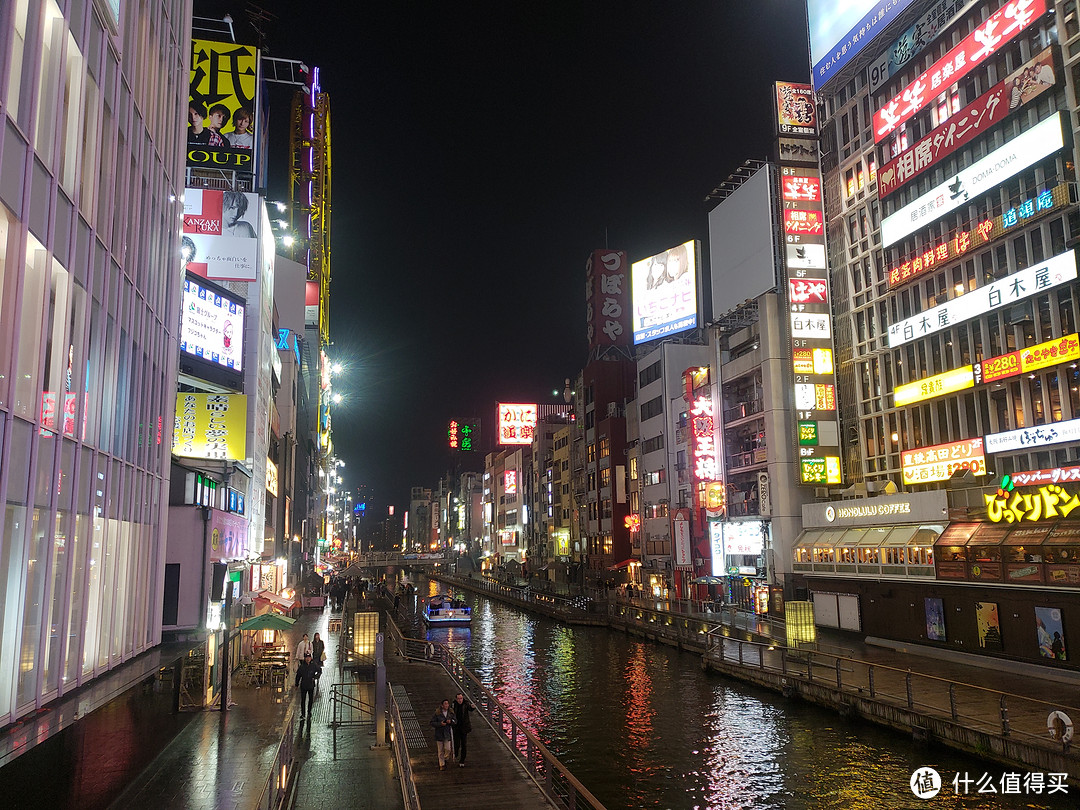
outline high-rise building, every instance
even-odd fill
[[[187,3],[141,4],[28,2],[16,0],[0,7],[0,317],[0,582],[0,725],[12,722],[158,644],[161,634],[166,510],[180,312],[179,236],[184,192],[183,125],[188,89],[190,7]]]

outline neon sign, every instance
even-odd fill
[[[985,475],[986,469],[983,438],[975,438],[958,442],[931,446],[902,452],[902,480],[905,485],[947,480],[958,470],[965,469],[970,470],[973,475]]]
[[[448,438],[448,442],[450,449],[458,450],[468,452],[474,451],[475,448],[474,443],[477,430],[475,423],[468,423],[457,420],[451,420],[447,432]]]
[[[632,533],[636,533],[640,531],[641,519],[639,515],[635,514],[628,514],[624,520],[624,526]]]
[[[880,142],[921,110],[949,87],[959,82],[987,58],[1005,46],[1046,12],[1046,0],[1012,0],[992,15],[980,26],[873,115],[875,144]]]
[[[531,444],[538,419],[538,406],[534,404],[512,404],[498,403],[499,444]]]
[[[515,470],[506,470],[504,473],[504,490],[505,494],[517,494],[517,474]]]
[[[993,494],[984,495],[988,519],[995,523],[1009,523],[1032,522],[1068,517],[1071,512],[1080,507],[1080,495],[1074,492],[1070,492],[1057,484],[1040,485],[1034,493],[1023,493],[1015,492],[1015,482],[1007,475],[1003,478],[1001,487]]]
[[[715,481],[719,476],[719,468],[715,435],[714,407],[711,396],[702,396],[695,400],[690,410],[690,414],[694,440],[694,476],[698,481]]]
[[[965,230],[957,232],[954,236],[908,256],[888,271],[888,281],[890,288],[904,283],[924,272],[935,269],[940,265],[999,238],[1020,222],[1040,217],[1069,204],[1068,184],[1060,184],[1051,190],[1047,190],[994,218],[981,221]]]
[[[1080,334],[1074,333],[1058,339],[1041,343],[1031,347],[988,359],[974,365],[974,375],[976,383],[987,383],[1066,362],[1080,359]]]
[[[910,383],[898,386],[893,391],[895,406],[901,406],[934,398],[974,387],[975,382],[972,365],[968,365],[957,369]]]

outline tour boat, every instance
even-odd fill
[[[429,597],[422,613],[424,619],[430,626],[453,625],[468,625],[471,621],[471,608],[463,602],[452,598],[447,595],[441,594]]]

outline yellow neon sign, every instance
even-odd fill
[[[929,399],[974,387],[973,365],[968,365],[944,373],[910,383],[898,386],[893,390],[894,402],[897,407]]]

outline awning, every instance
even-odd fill
[[[968,546],[995,546],[1000,545],[1010,531],[1010,527],[987,523],[983,523],[978,525],[977,529],[968,541]]]
[[[1047,525],[1040,527],[1029,527],[1013,529],[1007,536],[1003,542],[1003,545],[1019,546],[1037,546],[1043,544],[1051,530],[1052,525]]]
[[[618,563],[608,568],[609,571],[614,571],[626,568],[633,563],[638,561],[631,558]]]
[[[277,594],[271,591],[261,591],[256,594],[256,598],[278,605],[287,609],[291,609],[295,604],[295,600],[288,599]]]
[[[951,523],[940,536],[937,540],[934,545],[939,547],[944,546],[954,547],[965,546],[968,542],[970,538],[981,525],[977,523]]]

